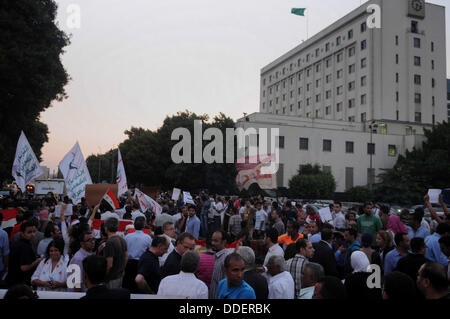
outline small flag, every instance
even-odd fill
[[[295,14],[300,16],[304,16],[304,11],[305,13],[306,8],[292,8],[291,11],[292,14]]]
[[[118,201],[116,197],[110,189],[108,189],[108,190],[105,194],[102,199],[106,201],[112,208],[112,209],[116,209],[120,208]]]

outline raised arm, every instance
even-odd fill
[[[445,215],[448,215],[449,213],[448,209],[444,201],[443,202],[443,197],[441,193],[439,196],[439,202],[443,209]]]
[[[428,194],[424,196],[425,202],[425,203],[428,208],[433,219],[435,219],[439,224],[443,222],[442,220],[437,214],[431,204],[429,199],[429,195]]]

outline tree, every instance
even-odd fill
[[[423,197],[429,188],[444,188],[449,187],[450,175],[450,123],[444,122],[434,126],[431,130],[424,129],[426,140],[422,145],[421,149],[414,148],[412,151],[407,151],[404,156],[399,156],[396,163],[392,169],[383,170],[383,173],[378,176],[380,182],[374,186],[375,195],[378,200],[394,203],[405,204],[414,204],[423,202]]]
[[[199,115],[187,111],[179,112],[175,115],[166,117],[161,127],[154,131],[133,127],[125,132],[128,138],[119,145],[124,163],[128,184],[135,185],[157,186],[167,189],[174,187],[182,188],[184,190],[207,189],[211,192],[226,194],[235,193],[236,189],[235,182],[236,172],[234,163],[225,164],[225,149],[223,156],[223,163],[174,163],[171,157],[171,150],[179,141],[171,140],[172,132],[178,128],[187,128],[191,135],[191,159],[194,159],[194,120],[202,121],[202,131],[212,127],[220,128],[223,136],[223,145],[225,145],[226,128],[234,128],[234,121],[221,112],[210,121],[207,115]],[[92,155],[87,158],[87,165],[94,181],[97,181],[97,173],[99,169],[99,161],[103,158],[111,159],[109,153],[101,155]],[[117,165],[117,149],[114,149],[114,160],[113,165]],[[211,141],[202,141],[203,147]],[[106,173],[102,170],[102,176]]]
[[[336,187],[336,183],[332,174],[330,173],[324,173],[317,164],[313,165],[310,164],[302,166],[297,175],[293,176],[289,181],[289,188],[291,197],[296,198],[321,199],[331,198],[334,194]]]
[[[41,156],[41,149],[44,143],[48,141],[48,126],[40,121],[40,113],[51,106],[51,102],[55,100],[60,101],[67,97],[64,88],[69,79],[60,59],[63,49],[70,43],[67,35],[56,26],[55,21],[57,6],[53,0],[30,1],[26,0],[17,0],[13,1],[1,1],[0,12],[0,140],[0,181],[11,180],[11,170],[14,159],[16,144],[22,129],[39,160]]]

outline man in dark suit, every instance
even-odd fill
[[[315,251],[314,255],[310,261],[320,264],[324,269],[326,276],[332,276],[339,277],[338,274],[335,256],[331,244],[333,234],[331,229],[327,227],[324,227],[321,232],[321,236],[322,240],[319,242],[313,244]]]
[[[130,299],[130,292],[127,290],[122,288],[110,289],[106,287],[105,282],[106,275],[107,271],[107,262],[105,257],[96,255],[92,255],[87,257],[83,260],[83,279],[88,289],[85,296],[81,297],[81,299],[108,299],[112,300],[117,299]]]

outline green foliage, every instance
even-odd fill
[[[421,149],[413,149],[410,153],[408,150],[404,156],[400,155],[395,165],[392,169],[388,169],[379,175],[380,183],[376,184],[374,188],[376,198],[381,201],[392,202],[402,204],[415,204],[423,202],[423,197],[429,188],[449,188],[450,174],[450,124],[446,122],[435,125],[432,130],[425,130],[425,135],[427,139],[423,144]]]
[[[52,0],[31,1],[27,0],[15,0],[13,1],[1,1],[0,10],[0,138],[0,181],[12,180],[11,169],[14,159],[16,144],[22,129],[27,137],[36,155],[40,159],[42,145],[48,141],[48,126],[39,120],[41,112],[50,107],[53,100],[63,100],[66,96],[64,88],[68,81],[68,76],[60,60],[63,48],[69,44],[69,39],[63,31],[59,30],[55,23],[57,4]]]
[[[127,139],[119,145],[124,163],[128,184],[134,185],[158,186],[167,189],[177,187],[186,190],[191,190],[207,188],[210,192],[229,193],[236,193],[235,179],[236,175],[235,164],[225,164],[225,147],[223,157],[223,163],[186,163],[174,164],[171,158],[171,149],[180,141],[171,139],[172,132],[177,128],[187,128],[191,134],[191,160],[194,161],[194,121],[199,119],[203,122],[202,127],[203,131],[211,127],[218,127],[222,132],[224,146],[225,144],[226,128],[234,128],[234,121],[221,112],[210,121],[207,115],[197,115],[186,110],[171,117],[167,116],[160,128],[155,131],[133,127],[125,132]],[[111,175],[111,163],[116,167],[117,157],[117,149],[115,149],[113,162],[109,153],[101,155],[92,155],[87,158],[87,165],[94,181],[98,181],[99,160],[102,166],[105,165],[105,169],[101,169],[101,180],[110,179]],[[203,147],[207,144],[211,141],[203,141]]]
[[[294,198],[321,199],[327,199],[333,197],[336,187],[336,183],[332,174],[328,173],[323,173],[318,165],[307,165],[302,168],[297,175],[293,176],[289,181],[289,186],[290,196]]]
[[[374,196],[372,191],[368,187],[364,186],[356,186],[347,190],[348,197],[348,201],[355,202],[363,202],[372,201],[374,200]]]

